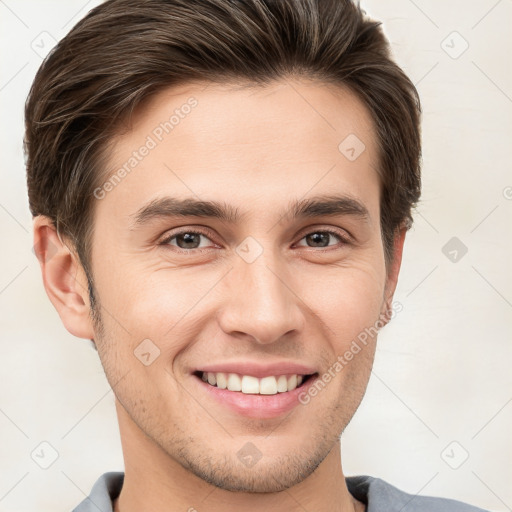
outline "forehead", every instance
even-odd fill
[[[108,203],[119,215],[139,209],[141,203],[165,194],[175,197],[198,197],[211,200],[213,194],[246,210],[253,206],[269,207],[274,201],[304,198],[308,193],[315,194],[338,192],[378,204],[379,189],[377,145],[371,116],[356,94],[348,89],[312,81],[283,79],[268,85],[192,83],[163,90],[139,107],[132,117],[130,125],[113,140],[104,182],[121,173],[121,179],[115,179],[100,209]]]

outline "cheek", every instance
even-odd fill
[[[97,280],[104,322],[110,324],[112,334],[115,330],[116,340],[125,340],[119,348],[133,356],[133,350],[145,339],[152,340],[164,354],[167,361],[187,347],[187,342],[201,326],[209,321],[223,301],[222,290],[230,278],[224,266],[216,266],[171,268],[159,266],[150,268],[129,267],[118,260],[116,265],[102,265]],[[311,322],[310,328],[323,330],[325,337],[337,345],[336,352],[343,351],[345,345],[378,320],[381,308],[385,275],[384,267],[377,255],[366,254],[337,265],[325,265],[301,264],[299,268],[289,268],[290,272],[284,272],[290,288],[298,298],[290,296],[285,300],[293,300]]]
[[[208,293],[218,280],[217,274],[211,271],[202,273],[197,269],[146,269],[138,271],[123,271],[123,277],[119,274],[111,276],[110,281],[103,284],[109,289],[100,294],[103,306],[112,314],[103,313],[104,320],[111,327],[109,337],[123,343],[117,350],[118,362],[124,366],[134,366],[138,368],[139,361],[134,358],[134,354],[144,350],[146,344],[150,353],[153,351],[159,355],[153,364],[157,368],[173,360],[176,355],[186,349],[191,339],[195,339],[202,319],[197,316],[204,314],[203,305],[207,301]]]
[[[141,276],[131,287],[131,298],[127,310],[129,317],[143,322],[144,325],[158,333],[163,334],[176,326],[177,329],[186,324],[188,315],[200,306],[201,302],[218,281],[224,272],[217,269],[185,268],[173,269],[165,268],[155,269],[145,269]]]
[[[358,336],[362,332],[376,323],[379,317],[383,300],[384,282],[384,271],[379,266],[361,263],[347,268],[335,268],[323,275],[318,270],[305,279],[302,284],[304,302],[311,305],[313,310],[318,316],[326,327],[326,335],[338,345],[338,352],[344,349],[345,345]]]
[[[146,337],[156,336],[169,329],[185,314],[186,310],[199,292],[197,284],[197,279],[184,282],[180,271],[170,269],[165,271],[133,265],[119,263],[110,267],[109,271],[105,271],[106,265],[102,269],[102,274],[99,275],[98,282],[102,306],[111,313],[115,320],[129,332],[144,333]]]

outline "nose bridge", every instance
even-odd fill
[[[228,276],[230,280],[229,287],[231,291],[229,298],[224,302],[223,310],[219,318],[222,329],[229,334],[237,332],[251,336],[253,340],[261,344],[272,343],[291,331],[302,329],[302,314],[295,295],[290,289],[286,270],[280,261],[278,252],[269,247],[261,247],[260,254],[256,255],[257,246],[250,239],[246,248],[243,242],[237,250],[241,255],[235,259],[234,267]]]

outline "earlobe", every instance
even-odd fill
[[[37,216],[34,220],[33,228],[34,242],[34,251],[40,263],[44,287],[49,298],[56,309],[66,329],[76,337],[89,339],[94,338],[94,332],[90,314],[87,281],[84,271],[76,256],[60,238],[51,220],[44,216]]]

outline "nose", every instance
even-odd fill
[[[226,287],[224,291],[226,299],[217,314],[218,321],[223,331],[232,336],[250,338],[253,342],[264,345],[273,343],[287,335],[296,334],[302,330],[304,323],[304,317],[302,309],[302,302],[293,288],[296,281],[290,275],[283,266],[278,266],[276,258],[265,258],[261,255],[256,261],[249,263],[242,260],[237,261],[234,267],[226,277]]]

